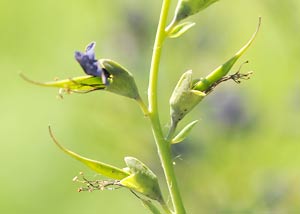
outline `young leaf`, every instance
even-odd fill
[[[149,200],[141,198],[140,199],[145,207],[149,209],[153,214],[161,214],[161,213],[157,207]]]
[[[154,200],[156,200],[160,202],[163,202],[163,200],[161,192],[156,175],[143,163],[137,159],[132,157],[125,157],[125,161],[128,168],[125,169],[125,171],[129,172],[130,174],[131,175],[121,180],[120,183],[121,184],[126,187],[133,190],[138,192]]]
[[[195,25],[195,23],[193,22],[184,22],[182,23],[177,25],[173,27],[172,28],[168,33],[168,37],[171,38],[176,38],[182,35]]]
[[[234,56],[222,65],[218,67],[207,76],[204,78],[200,79],[193,87],[194,90],[202,91],[204,92],[208,89],[216,82],[226,75],[228,75],[227,74],[235,63],[246,51],[252,43],[254,40],[259,30],[261,22],[261,17],[259,20],[258,26],[256,30],[250,39]]]
[[[112,179],[120,180],[125,178],[130,175],[129,174],[129,173],[121,169],[104,163],[94,160],[83,157],[65,148],[61,145],[58,142],[54,136],[51,130],[50,125],[49,127],[49,132],[51,137],[56,145],[64,152],[73,158],[81,162],[88,167],[94,171],[102,175]]]
[[[176,136],[172,139],[171,143],[174,144],[182,142],[189,134],[198,121],[199,120],[196,120],[192,122],[185,126],[177,135],[178,136]]]

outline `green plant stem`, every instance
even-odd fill
[[[153,52],[150,71],[149,86],[148,90],[149,110],[149,117],[152,125],[152,129],[153,133],[156,143],[160,159],[165,175],[173,206],[175,214],[185,214],[185,210],[182,201],[177,183],[172,161],[171,151],[170,146],[170,142],[166,141],[163,134],[158,113],[157,95],[158,73],[161,54],[162,46],[166,36],[165,28],[169,9],[171,0],[164,0],[162,6],[154,47]]]

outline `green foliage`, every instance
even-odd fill
[[[184,22],[182,23],[181,23],[177,25],[170,29],[168,33],[168,37],[173,38],[177,38],[184,34],[185,33],[196,24],[193,22]]]
[[[143,204],[144,204],[144,206],[150,210],[153,214],[161,214],[161,213],[154,205],[150,200],[145,199],[141,199]]]
[[[173,92],[169,101],[170,107],[170,118],[171,122],[169,132],[165,135],[160,122],[158,107],[158,74],[162,48],[166,39],[171,38],[178,38],[196,24],[193,22],[180,22],[190,16],[195,14],[216,2],[216,0],[179,0],[173,20],[170,25],[166,28],[166,22],[169,10],[171,4],[171,0],[164,0],[162,6],[158,27],[153,50],[149,79],[148,92],[148,107],[142,100],[139,94],[133,75],[125,68],[118,63],[108,59],[104,59],[96,60],[94,50],[96,42],[90,43],[86,48],[85,52],[75,51],[75,58],[78,62],[87,76],[77,77],[59,81],[40,83],[32,81],[23,76],[28,81],[38,85],[61,88],[65,92],[89,92],[97,90],[104,90],[136,100],[140,106],[145,115],[149,118],[162,167],[164,172],[172,207],[168,207],[163,198],[159,185],[157,176],[143,163],[138,159],[131,157],[125,157],[126,168],[122,169],[102,162],[83,157],[61,146],[54,137],[50,129],[50,134],[53,140],[62,151],[81,162],[97,173],[113,180],[113,182],[108,182],[103,186],[114,185],[125,187],[135,194],[152,213],[161,213],[151,201],[152,200],[158,201],[166,214],[186,214],[174,170],[171,151],[171,144],[175,144],[180,142],[187,138],[198,121],[193,121],[187,125],[173,138],[178,123],[206,97],[219,83],[232,79],[237,82],[242,78],[247,78],[249,74],[240,74],[238,71],[235,75],[226,76],[234,64],[242,55],[246,51],[253,41],[259,29],[260,21],[257,30],[247,44],[238,51],[235,56],[209,74],[205,78],[197,79],[193,79],[191,70],[184,73],[178,82]],[[94,182],[85,181],[92,187]]]
[[[112,191],[76,193],[78,183],[70,180],[81,171],[90,179],[102,178],[93,171],[66,155],[51,142],[46,125],[51,124],[55,134],[64,146],[94,159],[124,167],[123,157],[129,155],[137,157],[150,166],[157,175],[166,200],[168,196],[148,127],[148,122],[131,100],[100,91],[94,93],[67,95],[64,100],[56,98],[57,89],[31,85],[17,77],[20,72],[35,80],[46,80],[65,79],[85,75],[73,58],[73,52],[93,40],[98,44],[96,54],[101,58],[113,59],[130,69],[139,88],[140,94],[146,102],[148,76],[152,39],[161,1],[120,0],[108,1],[60,1],[28,1],[1,1],[0,23],[2,31],[0,35],[1,59],[1,141],[1,192],[0,213],[87,214],[105,213],[109,214],[126,212],[133,214],[149,213],[129,191],[124,188]],[[220,1],[206,10],[184,20],[196,22],[196,26],[179,40],[167,40],[163,48],[159,86],[159,107],[163,132],[168,126],[168,100],[181,74],[188,69],[193,69],[193,78],[205,77],[208,73],[234,55],[252,32],[258,16],[263,16],[263,24],[253,44],[234,65],[229,74],[234,73],[244,61],[249,60],[242,70],[255,70],[251,80],[238,85],[230,81],[218,87],[190,113],[184,119],[176,134],[190,121],[200,119],[183,144],[174,145],[176,154],[173,158],[187,213],[299,213],[300,191],[296,188],[300,179],[299,166],[300,134],[298,130],[300,118],[299,95],[299,61],[300,55],[299,40],[300,0],[294,0],[277,2],[273,0]],[[171,10],[168,19],[173,15]]]
[[[111,165],[98,161],[86,158],[71,151],[65,148],[57,142],[49,126],[49,131],[52,138],[55,144],[64,152],[73,158],[79,161],[97,173],[111,179],[115,179],[119,181],[118,183],[121,185],[146,196],[161,203],[164,203],[161,192],[156,175],[150,170],[147,166],[137,159],[132,157],[125,157],[125,162],[128,168],[121,169]]]
[[[171,143],[174,144],[182,142],[190,133],[194,127],[198,122],[198,120],[196,120],[192,122],[187,125],[172,139]]]

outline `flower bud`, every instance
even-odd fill
[[[128,171],[130,174],[129,176],[121,180],[120,183],[121,184],[126,187],[138,192],[154,200],[156,200],[160,202],[163,202],[163,200],[157,177],[146,165],[139,160],[133,157],[125,157],[125,161],[127,166],[127,168],[122,170]]]
[[[179,22],[188,17],[197,13],[206,8],[217,1],[219,0],[180,0],[177,6],[175,13],[174,21],[177,22]]]
[[[190,112],[206,95],[206,94],[200,91],[194,90],[192,88],[192,82],[193,84],[192,75],[192,70],[185,72],[180,79],[175,88],[170,99],[170,112],[172,120],[176,125],[188,112]]]
[[[136,84],[134,79],[131,73],[126,69],[119,64],[111,60],[107,59],[100,59],[99,62],[104,70],[108,73],[110,74],[111,78],[109,79],[109,83],[106,88],[106,90],[117,94],[131,98],[136,100],[140,98]]]

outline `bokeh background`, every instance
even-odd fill
[[[165,191],[164,182],[149,124],[133,101],[107,92],[98,92],[81,95],[67,95],[62,99],[57,99],[57,89],[39,87],[23,81],[19,76],[20,71],[38,82],[83,75],[82,71],[73,56],[75,50],[82,50],[91,41],[97,41],[96,52],[98,58],[108,58],[118,61],[134,74],[142,96],[146,98],[149,65],[161,1],[119,0],[60,0],[1,1],[0,16],[1,126],[0,166],[1,170],[0,213],[62,213],[67,214],[92,213],[148,213],[135,196],[125,189],[111,191],[77,193],[78,184],[72,182],[72,178],[82,170],[90,179],[102,179],[86,167],[62,153],[52,142],[46,128],[50,123],[56,136],[63,145],[85,156],[119,166],[124,167],[123,156],[134,156],[145,162],[161,178],[160,183]],[[243,61],[250,60],[249,64],[243,66],[242,71],[255,70],[251,80],[238,85],[232,82],[226,82],[219,87],[185,118],[181,126],[195,119],[201,120],[188,139],[173,148],[178,179],[188,213],[300,213],[300,73],[299,69],[300,49],[300,2],[296,0],[279,1],[269,0],[236,1],[222,0],[201,13],[190,18],[198,24],[181,38],[167,41],[163,50],[159,86],[159,97],[162,122],[166,132],[169,118],[168,99],[180,75],[188,69],[193,69],[195,78],[203,76],[228,59],[250,38],[257,25],[258,17],[262,15],[262,27],[255,42],[235,67],[235,72]]]

